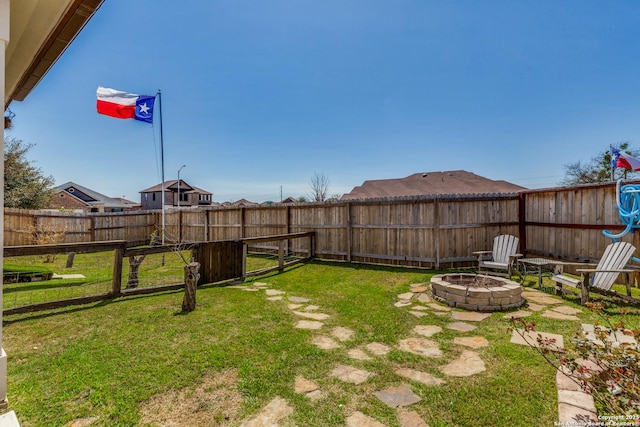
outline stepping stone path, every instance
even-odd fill
[[[475,325],[466,322],[479,323],[490,317],[491,313],[458,311],[432,300],[428,283],[416,283],[409,286],[409,292],[398,294],[394,306],[401,309],[406,307],[407,311],[420,319],[425,319],[431,315],[449,317],[454,321],[444,325],[448,329],[463,333],[478,329]],[[267,283],[255,282],[253,286],[236,285],[227,287],[256,292],[262,290],[270,301],[287,300],[287,306],[294,316],[302,318],[293,324],[296,329],[321,330],[324,326],[323,321],[331,319],[331,315],[319,312],[320,306],[308,304],[311,299],[299,296],[285,296],[286,292],[270,288]],[[354,330],[337,325],[329,332],[331,336],[319,335],[311,338],[311,343],[326,351],[344,351],[351,358],[358,361],[367,361],[376,358],[384,358],[392,349],[388,344],[373,342],[349,349],[349,342],[354,336]],[[488,346],[489,342],[483,336],[453,337],[453,344],[464,347],[452,360],[438,368],[443,375],[455,377],[465,377],[478,374],[486,370],[485,364],[478,352],[474,351]],[[571,422],[577,416],[598,421],[592,397],[584,392],[562,372],[558,372],[557,381],[560,422]],[[582,310],[564,305],[563,301],[535,289],[527,289],[522,294],[527,300],[527,309],[504,314],[505,319],[528,317],[534,312],[544,311],[541,316],[559,320],[577,321]],[[422,398],[415,394],[410,385],[404,384],[372,392],[375,396],[387,405],[397,409],[398,423],[403,427],[429,427],[417,412],[403,408],[419,402]],[[437,342],[427,339],[443,331],[441,326],[429,324],[418,324],[411,331],[416,335],[399,339],[397,345],[398,350],[430,358],[442,358],[443,354]],[[274,426],[294,411],[283,398],[275,397],[258,415],[241,424],[245,427]],[[375,373],[353,366],[338,364],[328,375],[344,382],[360,386],[369,380]],[[393,372],[399,377],[433,387],[441,385],[447,381],[431,374],[407,367],[397,366]],[[511,343],[537,346],[538,333],[546,340],[554,339],[556,347],[561,348],[565,345],[562,335],[514,330],[511,337]],[[294,391],[313,400],[325,397],[319,384],[300,375],[295,378]],[[347,427],[385,427],[379,421],[357,410],[345,417]],[[586,335],[593,337],[593,325],[583,325]]]

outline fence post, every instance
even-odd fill
[[[114,250],[114,263],[113,267],[112,288],[112,293],[115,295],[120,295],[121,291],[123,264],[125,247],[126,243],[122,243],[122,245],[118,247]]]
[[[196,306],[196,289],[198,281],[200,277],[198,271],[200,267],[200,264],[196,262],[192,262],[184,267],[185,292],[183,297],[182,310],[184,312],[189,312],[194,310]]]
[[[522,192],[519,195],[519,202],[518,206],[519,208],[518,217],[519,239],[520,246],[519,251],[526,256],[527,252],[526,225],[526,194]]]
[[[315,238],[316,234],[314,230],[311,235],[310,233],[310,238],[309,245],[310,243],[309,252],[309,256],[310,258],[314,258],[315,256]]]
[[[247,267],[248,244],[247,243],[243,243],[242,263],[242,277],[243,281],[246,277]]]
[[[352,262],[352,230],[351,207],[351,203],[347,201],[346,206],[346,217],[347,221],[346,230],[347,235],[346,237],[347,243],[346,241],[347,249],[347,262]]]
[[[282,270],[284,265],[284,240],[279,240],[278,243],[278,262],[279,270]]]
[[[434,235],[433,236],[434,248],[433,248],[435,260],[435,268],[438,269],[440,268],[440,250],[439,217],[439,204],[437,195],[434,199],[434,214],[433,231]]]

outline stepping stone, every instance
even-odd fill
[[[455,337],[453,342],[456,344],[465,346],[476,349],[488,346],[490,344],[486,338],[479,336],[474,337]]]
[[[369,352],[375,355],[379,356],[383,356],[387,354],[390,350],[390,349],[391,348],[386,345],[381,343],[373,342],[374,343],[367,344],[365,347]]]
[[[346,427],[385,427],[385,425],[379,422],[373,418],[366,415],[358,411],[356,411],[346,418]]]
[[[559,403],[558,408],[558,425],[564,425],[568,426],[573,425],[599,425],[600,420],[598,420],[596,413],[589,411],[563,403]],[[580,420],[578,424],[575,420]]]
[[[360,349],[355,348],[357,349],[352,349],[347,352],[348,356],[354,359],[359,360],[372,360],[372,356],[371,358],[367,353]]]
[[[482,372],[486,370],[484,362],[477,353],[469,350],[464,350],[460,356],[447,365],[440,368],[440,371],[446,375],[458,377],[467,377]]]
[[[333,349],[338,348],[341,346],[332,339],[328,337],[322,336],[318,336],[313,338],[312,343],[318,347],[325,350],[329,350]]]
[[[320,306],[314,305],[310,305],[304,308],[305,311],[314,311],[320,308],[318,307]]]
[[[232,289],[246,289],[249,287],[245,285],[230,285],[225,287],[225,288]]]
[[[491,316],[491,313],[470,312],[466,311],[465,312],[453,311],[451,314],[453,320],[468,321],[479,322]]]
[[[354,367],[345,365],[338,365],[329,375],[336,377],[342,381],[351,383],[357,385],[361,384],[367,381],[368,378],[373,375],[373,373],[363,370],[358,369]]]
[[[433,300],[428,294],[422,293],[424,294],[420,294],[417,298],[418,301],[422,303],[428,303],[433,301]]]
[[[261,289],[257,288],[241,288],[241,290],[251,292],[257,292]]]
[[[412,307],[413,311],[414,310],[422,311],[429,310],[429,308],[424,306],[418,306],[420,305]]]
[[[604,328],[599,325],[598,330],[609,331],[608,341],[611,341],[613,347],[619,346],[620,344],[625,343],[635,346],[637,346],[637,343],[635,339],[632,335],[626,335],[621,331],[616,331],[614,335],[608,328]],[[586,338],[590,340],[601,347],[605,344],[595,336],[595,325],[589,324],[582,324],[581,328],[584,333]]]
[[[449,307],[441,305],[437,303],[428,304],[429,307],[437,311],[443,311],[450,312],[452,309]]]
[[[440,317],[448,317],[450,314],[450,312],[449,312],[437,311],[439,312],[434,312],[433,314]]]
[[[520,318],[530,316],[532,313],[530,311],[520,310],[518,311],[506,314],[504,317],[506,319]]]
[[[563,314],[555,311],[549,310],[547,310],[543,312],[541,316],[547,318],[558,320],[570,320],[579,321],[580,319],[574,315]]]
[[[419,415],[416,411],[408,411],[399,409],[397,414],[399,422],[402,427],[430,427],[426,423]]]
[[[243,427],[262,427],[274,425],[278,425],[278,422],[293,412],[293,410],[282,397],[275,397],[268,405],[264,407],[258,415],[242,424]]]
[[[407,293],[405,293],[397,295],[397,298],[401,300],[408,300],[410,299],[415,295],[411,292]]]
[[[294,310],[299,308],[303,306],[303,304],[288,304],[288,308],[291,310]]]
[[[354,331],[348,328],[342,327],[335,327],[331,332],[332,335],[339,340],[344,342],[345,341],[351,340],[354,333]]]
[[[462,332],[468,332],[476,329],[477,327],[473,325],[463,322],[453,322],[446,325],[447,328],[455,331]]]
[[[319,320],[320,321],[328,319],[330,316],[326,314],[322,313],[312,313],[296,311],[293,311],[294,314],[298,316],[315,320]]]
[[[322,322],[310,320],[299,320],[294,326],[295,328],[302,329],[316,330],[321,328],[324,324]]]
[[[414,332],[418,334],[426,337],[430,337],[433,335],[442,331],[442,327],[435,325],[418,325],[413,328]]]
[[[288,299],[293,303],[306,303],[310,301],[310,299],[306,298],[299,297],[293,296],[289,296]]]
[[[577,383],[564,373],[562,369],[557,371],[556,376],[556,389],[560,390],[582,391],[581,385]]]
[[[521,294],[523,298],[524,296],[525,298],[529,297],[533,297],[548,296],[544,292],[536,290],[523,290]]]
[[[570,306],[560,305],[562,306],[558,306],[550,308],[550,310],[564,314],[571,315],[575,315],[583,312],[582,311],[582,310],[577,308],[569,307]]]
[[[429,315],[430,314],[423,312],[425,311],[418,311],[410,310],[412,311],[408,311],[415,316],[421,318],[419,317],[424,317]]]
[[[270,286],[269,284],[262,282],[254,282],[253,286],[256,287],[266,287]]]
[[[414,393],[408,386],[404,384],[396,387],[392,387],[374,392],[374,395],[383,402],[389,406],[394,408],[408,406],[418,402],[422,399]]]
[[[542,332],[534,331],[526,331],[522,329],[513,329],[510,342],[516,344],[538,347],[540,346],[537,340],[539,335],[542,338],[543,342],[550,342],[550,340],[555,340],[555,343],[549,345],[548,347],[551,351],[564,348],[563,335]]]
[[[409,285],[411,289],[412,288],[423,287],[427,286],[427,284],[425,283],[414,283]]]
[[[439,385],[445,383],[445,381],[425,372],[423,372],[409,368],[399,368],[394,370],[394,374],[428,385]]]
[[[525,299],[530,300],[531,300],[538,304],[549,305],[558,304],[562,303],[562,300],[544,295],[545,296],[532,296]]]
[[[297,376],[295,380],[295,392],[299,394],[306,394],[318,390],[319,388],[318,384],[301,376]]]
[[[563,403],[586,410],[591,412],[595,412],[595,408],[594,399],[591,394],[580,391],[562,390],[558,390],[558,402],[559,404]]]
[[[420,286],[412,288],[411,287],[411,291],[414,293],[423,293],[429,290],[430,289],[426,286]]]
[[[527,308],[529,308],[531,310],[536,311],[540,311],[544,309],[546,309],[546,305],[537,304],[529,302],[528,301]]]
[[[395,303],[394,304],[395,307],[403,307],[412,305],[413,304],[409,301],[405,300],[402,300]]]
[[[282,295],[286,293],[283,291],[272,289],[266,289],[265,291],[266,295],[271,296]]]
[[[439,348],[438,343],[428,339],[424,338],[407,338],[399,341],[399,349],[408,352],[426,357],[431,357],[436,358],[442,356],[442,352]]]
[[[283,297],[281,296],[275,296],[271,297],[268,297],[267,300],[272,301],[279,301],[283,299]]]

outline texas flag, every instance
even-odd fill
[[[149,96],[133,94],[103,87],[98,87],[97,92],[97,112],[112,117],[124,119],[133,119],[150,123],[153,123],[153,109],[155,100],[155,96]]]
[[[615,167],[622,168],[634,171],[640,171],[640,160],[635,158],[624,152],[616,148],[612,148],[612,166]]]

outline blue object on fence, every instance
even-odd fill
[[[617,196],[616,201],[620,219],[625,226],[624,230],[618,234],[614,234],[606,230],[601,231],[605,236],[611,238],[615,243],[620,238],[630,232],[635,232],[635,229],[640,228],[640,185],[636,184],[629,184],[622,186],[622,178],[616,183],[616,192]],[[640,262],[639,258],[633,256],[632,259],[637,262]]]

